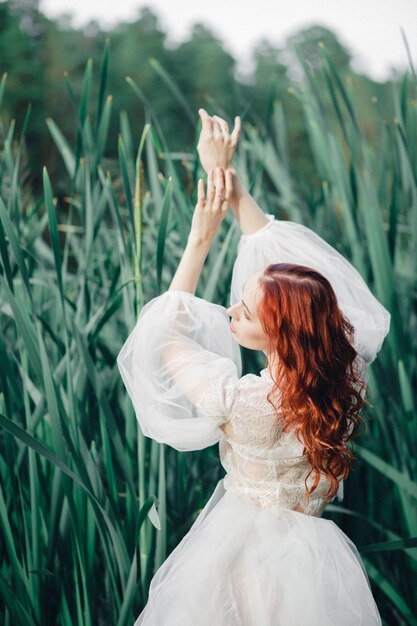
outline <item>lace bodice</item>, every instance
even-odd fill
[[[308,498],[306,492],[305,479],[311,467],[305,454],[303,456],[303,446],[293,432],[285,432],[278,416],[266,397],[273,384],[268,369],[263,369],[259,377],[251,373],[242,377],[236,385],[225,385],[224,391],[227,401],[227,396],[233,394],[229,417],[219,428],[224,432],[219,442],[220,461],[226,472],[224,484],[226,490],[232,490],[249,497],[258,507],[265,508],[278,505],[313,515],[320,515],[327,501],[324,495],[329,485],[327,478],[323,476],[313,494]],[[207,410],[216,405],[216,399],[208,389],[199,407]],[[307,484],[312,484],[313,478],[311,474]],[[338,496],[342,497],[339,489]]]

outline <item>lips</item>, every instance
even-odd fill
[[[235,333],[236,332],[232,324],[230,324],[230,328],[231,332]]]

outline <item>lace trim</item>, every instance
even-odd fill
[[[305,492],[301,492],[299,488],[295,487],[292,493],[287,492],[288,486],[277,485],[276,488],[262,489],[258,487],[252,488],[246,485],[237,484],[231,478],[229,474],[224,479],[224,486],[227,491],[231,491],[248,498],[259,508],[265,509],[277,506],[292,510],[299,509],[299,511],[313,516],[319,513],[326,501],[324,497],[319,496],[308,498]]]

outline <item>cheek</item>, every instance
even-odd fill
[[[246,326],[244,331],[247,338],[254,341],[258,341],[263,339],[263,335],[262,331],[258,328],[258,326],[253,323],[248,322]]]

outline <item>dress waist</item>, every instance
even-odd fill
[[[320,516],[326,502],[324,498],[313,494],[309,499],[306,491],[300,491],[300,487],[294,486],[282,485],[278,483],[267,485],[250,485],[236,481],[228,472],[223,479],[223,483],[225,491],[237,494],[250,500],[257,507],[261,509],[268,509],[276,507],[283,508],[304,513],[315,516]]]

